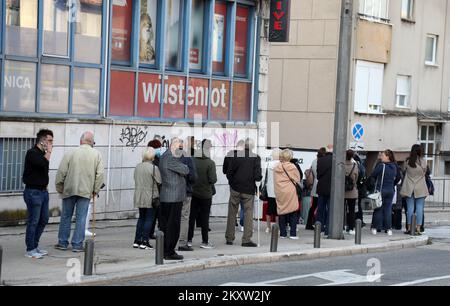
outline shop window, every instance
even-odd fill
[[[135,95],[134,91],[135,87],[135,73],[118,71],[111,71],[110,96],[110,108],[109,113],[113,116],[134,116],[134,99]]]
[[[37,20],[38,4],[37,0],[6,0],[6,29],[5,34],[6,54],[35,57],[37,54]]]
[[[249,83],[234,82],[233,87],[233,93],[232,116],[232,121],[250,121],[251,117],[251,84]]]
[[[68,57],[69,49],[69,9],[67,1],[43,0],[43,53],[46,55],[51,55],[55,56]]]
[[[140,21],[139,44],[139,58],[141,63],[154,65],[156,62],[156,44],[157,22],[157,0],[142,0],[140,10]]]
[[[112,61],[119,62],[130,62],[131,46],[132,23],[133,7],[133,1],[129,0],[121,0],[119,1],[114,1],[113,4],[112,31],[112,43],[111,47],[112,51]]]
[[[81,68],[75,66],[74,73],[72,107],[72,113],[75,114],[98,115],[99,113],[100,85],[101,73],[99,69]]]
[[[32,63],[12,61],[5,61],[4,82],[4,93],[3,110],[11,112],[35,112],[36,88],[36,64]]]
[[[69,82],[69,73],[70,69],[68,66],[56,65],[49,65],[45,64],[41,66],[40,85],[40,105],[39,112],[46,113],[68,113]]]
[[[212,48],[213,73],[223,74],[225,72],[225,68],[226,56],[225,57],[226,49],[226,44],[227,22],[227,7],[226,3],[216,1],[215,5],[213,25]]]
[[[166,68],[171,69],[177,70],[181,70],[182,56],[182,42],[183,8],[183,0],[167,0],[166,24],[165,51],[166,49]]]
[[[202,121],[208,119],[208,108],[209,86],[209,82],[207,79],[191,78],[190,77],[189,82],[187,97],[188,111],[188,118],[191,119],[197,118],[201,116]]]
[[[163,117],[165,118],[180,119],[184,118],[185,110],[185,103],[186,87],[185,77],[171,76],[167,76],[165,81],[164,92],[164,106],[163,111],[164,113]]]
[[[103,0],[96,0],[94,1],[79,1],[79,5],[77,8],[75,18],[75,61],[80,62],[84,62],[100,64],[101,60],[102,29],[102,14]]]
[[[249,7],[238,6],[236,14],[236,30],[235,39],[234,62],[234,74],[238,76],[247,76],[247,63],[248,47],[248,42],[249,16]]]
[[[139,73],[138,92],[138,117],[156,118],[160,118],[160,109],[161,81],[160,76],[155,74]]]
[[[211,90],[211,102],[210,111],[211,115],[210,120],[228,120],[229,116],[230,96],[230,82],[226,81],[213,80]]]
[[[24,186],[22,182],[22,176],[24,168],[24,162],[27,151],[34,146],[35,138],[0,138],[0,193],[16,192],[20,192],[24,190]]]
[[[202,70],[203,56],[203,50],[204,34],[205,14],[206,4],[204,0],[193,0],[192,3],[191,30],[190,37],[190,69],[195,70]]]

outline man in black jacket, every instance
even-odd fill
[[[39,248],[39,240],[49,220],[49,197],[47,189],[49,181],[49,162],[53,146],[53,133],[51,130],[43,129],[37,133],[37,144],[27,152],[25,159],[23,177],[23,182],[25,186],[23,197],[27,206],[28,216],[25,241],[26,243],[26,257],[40,259],[49,253]]]
[[[228,245],[232,245],[235,238],[235,230],[236,216],[240,202],[243,202],[244,210],[244,233],[242,239],[242,247],[254,247],[258,246],[250,240],[253,234],[253,211],[254,199],[256,191],[256,183],[262,180],[261,158],[256,154],[252,152],[254,147],[253,143],[250,139],[246,139],[245,144],[245,149],[239,153],[237,157],[233,157],[230,161],[227,171],[227,177],[230,187],[230,195],[228,211],[227,229],[225,237]]]
[[[317,163],[317,176],[318,182],[317,189],[317,193],[319,197],[318,202],[318,206],[317,221],[321,222],[322,227],[322,231],[328,236],[329,226],[329,211],[331,191],[332,172],[333,154],[333,149],[332,145],[327,145],[327,152],[325,156],[320,158]]]

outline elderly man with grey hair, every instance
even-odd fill
[[[181,215],[183,203],[186,199],[187,195],[186,182],[186,178],[189,174],[189,169],[187,165],[183,164],[181,159],[183,152],[180,148],[182,141],[176,137],[171,140],[170,147],[160,158],[159,167],[161,175],[162,183],[160,194],[161,210],[161,229],[164,233],[164,258],[167,260],[180,260],[184,257],[175,253],[175,248],[178,242],[180,235],[180,229]]]
[[[68,153],[64,156],[58,169],[55,181],[56,189],[63,199],[61,219],[59,228],[58,243],[55,248],[61,250],[68,250],[71,222],[74,211],[76,210],[76,226],[71,242],[73,252],[83,252],[83,242],[85,238],[85,230],[86,218],[89,206],[90,198],[95,196],[100,190],[104,180],[104,171],[102,159],[100,152],[94,149],[94,133],[89,131],[83,133],[80,139],[80,147]]]

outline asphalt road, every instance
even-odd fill
[[[433,238],[433,244],[428,246],[391,252],[360,255],[348,257],[339,257],[306,261],[286,262],[214,269],[155,278],[153,277],[122,282],[111,283],[110,285],[131,286],[218,286],[222,285],[231,286],[265,286],[269,285],[286,286],[321,286],[338,285],[379,286],[390,286],[394,285],[401,286],[450,286],[450,227],[427,229],[427,235]]]

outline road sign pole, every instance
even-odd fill
[[[345,177],[345,158],[347,146],[348,116],[349,90],[350,74],[352,34],[353,0],[343,0],[341,7],[341,20],[339,50],[337,73],[337,81],[336,100],[334,130],[334,149],[332,175],[331,198],[329,220],[330,225],[329,238],[334,239],[343,239],[343,216],[344,212],[343,208],[345,187],[344,185]]]

